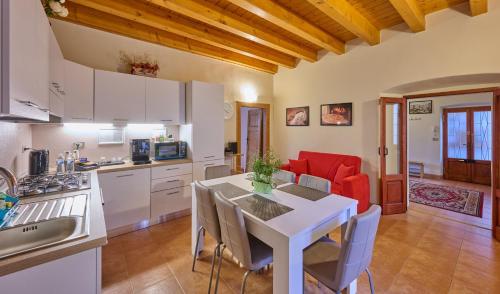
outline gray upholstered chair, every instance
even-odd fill
[[[374,243],[380,218],[381,210],[380,206],[376,205],[372,205],[365,213],[354,216],[349,222],[347,230],[341,245],[327,238],[323,238],[304,250],[304,271],[308,273],[330,289],[339,293],[345,288],[365,270],[368,274],[371,292],[374,293],[374,287],[372,277],[368,268],[371,262],[372,258]]]
[[[209,288],[208,293],[210,293],[214,267],[216,257],[222,258],[220,248],[222,244],[221,231],[213,194],[208,187],[203,185],[198,181],[194,182],[195,189],[197,208],[197,212],[200,228],[198,229],[196,243],[195,252],[197,252],[199,243],[200,234],[206,231],[216,240],[217,244],[214,250],[211,266]],[[192,271],[195,271],[195,266],[197,254],[193,256]]]
[[[213,166],[209,166],[205,168],[205,180],[207,180],[224,177],[232,175],[231,174],[231,166],[227,165],[215,165]]]
[[[295,183],[296,177],[295,173],[289,171],[283,170],[279,170],[279,171],[273,174],[273,179],[277,179],[283,181],[291,183]]]
[[[268,246],[258,239],[247,233],[242,212],[239,206],[225,198],[220,192],[215,192],[215,199],[220,225],[223,244],[219,261],[216,280],[215,293],[217,293],[223,251],[227,247],[236,258],[247,271],[244,275],[242,284],[241,293],[244,293],[247,278],[250,273],[259,270],[272,263],[273,259],[273,252],[272,248]]]
[[[310,175],[306,174],[302,174],[299,179],[299,180],[298,184],[302,186],[308,187],[314,189],[329,193],[331,190],[331,182],[328,180],[323,178]]]

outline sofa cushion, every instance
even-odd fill
[[[295,173],[298,177],[299,176],[302,174],[307,174],[308,172],[308,160],[295,160],[289,159],[290,165],[290,171]]]
[[[315,152],[305,151],[299,151],[299,159],[308,159],[308,168],[309,174],[327,179],[333,182],[339,166],[342,164],[354,167],[354,174],[360,173],[361,159],[357,156],[337,154]]]
[[[354,175],[354,167],[352,166],[347,166],[343,164],[341,164],[338,168],[334,178],[333,183],[334,189],[341,189],[342,185],[342,181],[346,178]]]

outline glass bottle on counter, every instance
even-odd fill
[[[72,152],[66,151],[65,158],[65,169],[66,173],[70,173],[74,172],[75,166],[75,164],[73,154]]]

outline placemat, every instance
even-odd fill
[[[290,182],[284,181],[280,179],[273,178],[273,182],[278,186],[289,183]],[[244,179],[251,181],[253,180],[253,176],[251,174],[249,175]]]
[[[251,214],[264,221],[267,221],[284,214],[289,212],[293,210],[293,208],[280,204],[274,201],[259,195],[253,193],[253,195],[236,200],[235,201],[241,208],[243,210]]]
[[[325,192],[314,189],[308,187],[302,186],[296,184],[293,184],[278,188],[278,190],[297,196],[303,198],[313,201],[316,201],[321,199],[331,194],[326,192]]]
[[[207,187],[217,192],[221,192],[225,198],[230,199],[252,193],[252,192],[246,190],[232,184],[228,183],[223,183],[219,184],[213,185]]]

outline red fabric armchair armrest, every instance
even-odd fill
[[[340,194],[344,196],[358,200],[357,213],[362,213],[369,208],[370,194],[370,188],[369,179],[367,175],[361,173],[356,175],[345,178],[342,182],[342,190]]]
[[[290,171],[290,164],[285,164],[281,165],[280,169],[283,170]]]

